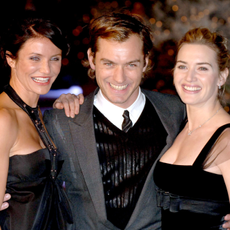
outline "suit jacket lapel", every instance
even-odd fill
[[[171,145],[174,140],[176,134],[175,133],[177,129],[178,125],[177,123],[171,121],[171,117],[172,115],[169,109],[165,106],[163,101],[161,101],[160,97],[156,97],[156,95],[153,97],[149,98],[148,93],[148,91],[143,91],[149,99],[154,107],[165,129],[168,134],[167,139],[167,144],[165,145],[169,144]]]
[[[79,163],[86,183],[93,203],[96,211],[100,219],[106,221],[107,219],[106,214],[104,194],[99,161],[98,156],[96,145],[94,132],[93,117],[93,100],[95,94],[92,94],[87,97],[82,107],[78,116],[70,122],[70,129],[73,140],[74,147],[76,152],[77,152],[76,156],[78,157]],[[78,147],[81,146],[81,149]],[[74,138],[79,137],[81,138]]]

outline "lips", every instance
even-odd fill
[[[32,80],[38,83],[47,83],[50,79],[51,78],[40,77],[36,77],[38,78],[33,77],[32,79],[34,79]]]
[[[118,90],[123,90],[127,88],[128,84],[120,86],[112,84],[111,82],[110,85],[113,89]]]

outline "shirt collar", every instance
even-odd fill
[[[117,127],[120,129],[124,118],[122,117],[124,110],[128,110],[130,115],[130,119],[132,120],[133,125],[134,125],[140,116],[144,108],[146,99],[144,94],[141,91],[140,86],[139,88],[139,93],[137,98],[133,104],[129,107],[125,109],[115,105],[109,101],[105,98],[100,89],[98,92],[95,96],[94,99],[94,105],[107,119]]]

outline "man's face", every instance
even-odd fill
[[[127,108],[134,103],[138,95],[139,91],[139,85],[140,85],[143,73],[145,70],[148,63],[148,57],[146,57],[144,61],[143,47],[143,43],[141,39],[136,35],[131,35],[130,38],[123,42],[119,42],[112,40],[99,38],[98,45],[98,50],[95,55],[95,60],[93,57],[90,48],[88,51],[88,56],[91,68],[95,70],[96,80],[105,98],[114,104],[118,106],[123,108]]]

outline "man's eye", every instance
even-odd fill
[[[108,66],[112,66],[112,63],[104,63],[104,65]]]
[[[134,64],[130,63],[132,64],[129,64],[129,67],[136,67],[138,65]]]

